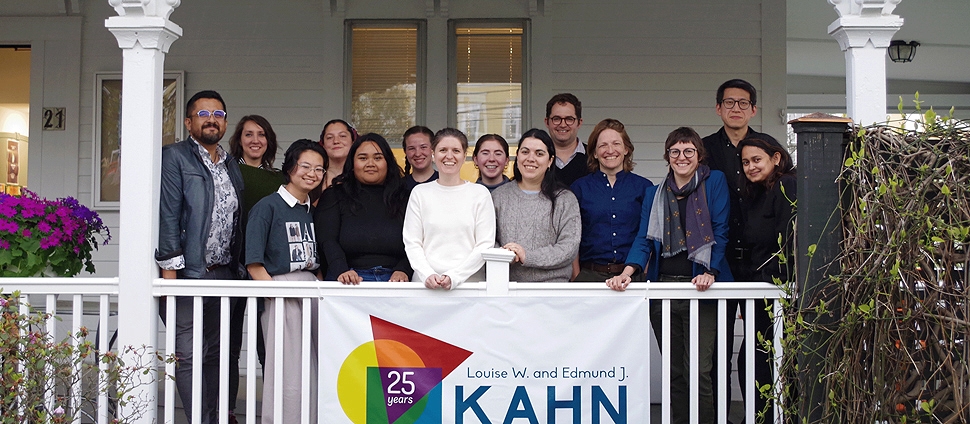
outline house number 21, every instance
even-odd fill
[[[58,108],[49,108],[45,107],[43,110],[43,130],[64,130],[65,122],[65,108],[62,107]]]

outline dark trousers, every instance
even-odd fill
[[[713,423],[716,419],[713,391],[714,387],[710,378],[713,359],[716,355],[717,323],[717,305],[699,302],[698,321],[698,385],[699,405],[690,405],[690,300],[671,300],[670,327],[670,372],[671,376],[670,387],[672,422],[678,424],[690,423],[690,410],[697,407],[699,423]],[[651,324],[658,341],[658,346],[663,347],[662,316],[662,301],[653,300],[650,305]]]
[[[219,339],[220,299],[216,297],[205,297],[202,301],[202,347],[201,358],[194,358],[192,350],[193,342],[193,298],[180,296],[176,298],[175,331],[175,349],[176,361],[175,382],[187,421],[192,422],[192,375],[194,366],[200,366],[202,375],[201,420],[203,424],[218,424],[219,362]],[[231,280],[237,278],[228,267],[223,266],[208,271],[201,279]],[[166,320],[165,311],[165,298],[161,299],[159,312],[164,324]],[[238,366],[236,376],[236,386],[238,386]],[[238,351],[236,355],[238,362]]]

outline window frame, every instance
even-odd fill
[[[447,58],[448,64],[447,89],[447,123],[449,127],[457,128],[458,98],[457,42],[458,38],[457,29],[462,26],[495,27],[520,26],[522,30],[521,62],[521,117],[520,128],[524,131],[531,128],[531,97],[531,20],[523,18],[489,18],[487,19],[448,19],[448,26]],[[511,144],[515,144],[519,140],[507,140]]]
[[[344,31],[343,112],[343,119],[355,126],[359,124],[351,121],[353,113],[353,32],[354,28],[401,28],[405,26],[417,26],[415,96],[415,126],[427,121],[427,21],[422,19],[345,19],[344,24]],[[385,134],[384,137],[392,137],[397,135]]]

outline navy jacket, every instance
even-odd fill
[[[158,248],[155,254],[156,261],[162,261],[182,255],[186,266],[178,272],[178,278],[200,278],[206,273],[205,252],[215,194],[212,176],[199,153],[196,144],[190,138],[167,146],[162,149]],[[238,272],[242,237],[241,222],[238,209],[230,249],[232,260],[229,265],[233,272]],[[237,161],[231,157],[225,161],[229,176],[240,202],[244,185]]]
[[[712,170],[710,175],[703,183],[706,187],[706,194],[715,240],[711,255],[711,268],[719,272],[716,281],[734,281],[725,253],[728,240],[728,223],[730,216],[730,199],[729,189],[724,175],[721,171]],[[646,239],[649,222],[649,217],[656,191],[664,185],[660,185],[648,187],[645,191],[641,213],[641,220],[638,233],[626,261],[627,265],[635,265],[644,270],[647,281],[657,281],[659,276],[659,262],[661,249],[661,242]],[[700,265],[693,263],[693,275],[697,276],[707,271]]]

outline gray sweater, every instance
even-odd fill
[[[524,282],[569,281],[572,271],[572,261],[577,256],[581,235],[581,221],[578,201],[572,192],[563,189],[558,195],[554,211],[551,209],[551,202],[540,193],[532,194],[525,193],[519,188],[517,183],[513,181],[495,189],[491,194],[496,213],[496,239],[499,247],[510,242],[519,243],[525,250],[525,264],[512,264],[510,271],[510,280]]]

